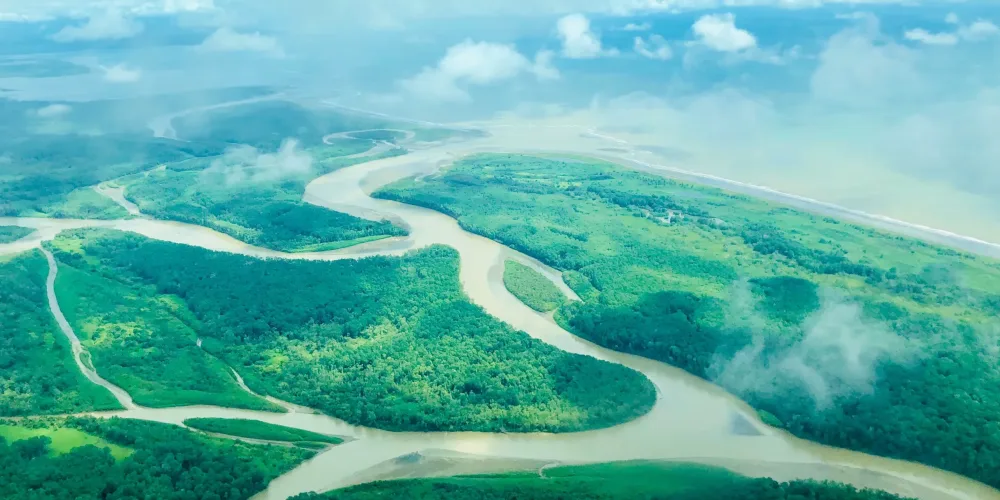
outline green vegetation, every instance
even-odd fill
[[[664,462],[623,462],[580,466],[560,466],[531,472],[387,481],[365,484],[323,494],[302,494],[292,500],[360,500],[394,498],[418,498],[422,500],[461,500],[465,499],[502,500],[531,499],[535,500],[564,499],[585,500],[614,499],[727,500],[881,500],[900,499],[895,495],[873,490],[858,490],[848,485],[802,481],[779,483],[769,479],[751,479],[722,469],[692,464]]]
[[[31,234],[34,230],[29,228],[25,228],[17,226],[0,226],[0,244],[10,243],[21,239]]]
[[[184,425],[196,429],[208,432],[269,441],[281,441],[297,443],[339,444],[343,442],[341,438],[294,428],[277,425],[255,420],[239,419],[205,418],[184,419]]]
[[[90,187],[75,189],[64,196],[65,197],[41,208],[41,212],[36,214],[28,212],[20,214],[24,216],[36,216],[79,219],[100,219],[104,220],[123,219],[131,217],[128,211],[113,201],[102,195]]]
[[[60,301],[68,312],[114,308],[117,320],[88,321],[78,312],[69,320],[80,325],[80,335],[94,346],[94,364],[114,382],[116,375],[108,362],[118,356],[123,367],[132,358],[133,370],[161,370],[148,381],[184,377],[152,365],[146,352],[117,347],[116,352],[101,353],[101,344],[120,345],[130,339],[134,325],[90,327],[127,322],[143,324],[157,302],[174,303],[192,330],[165,328],[176,337],[199,335],[206,349],[236,368],[253,390],[317,409],[353,423],[394,430],[571,431],[608,426],[630,420],[649,411],[656,397],[653,385],[639,374],[620,366],[558,351],[488,316],[464,296],[459,285],[457,252],[444,247],[433,247],[398,258],[377,257],[355,261],[321,262],[256,259],[145,239],[136,235],[90,229],[60,235],[53,244],[60,263]],[[101,283],[74,292],[70,287],[89,279],[100,279]],[[112,296],[93,301],[99,292]],[[171,355],[181,347],[162,351]]]
[[[172,296],[158,294],[153,287],[130,286],[115,279],[113,275],[85,271],[60,262],[56,283],[56,294],[63,312],[90,355],[90,361],[101,376],[126,390],[138,404],[151,407],[162,407],[205,404],[241,408],[281,411],[279,407],[241,389],[226,364],[197,347],[197,320],[183,302]],[[80,242],[69,238],[59,238],[52,245],[59,250],[77,247]]]
[[[404,231],[386,221],[378,222],[369,221],[303,202],[302,197],[307,183],[313,178],[368,159],[343,157],[370,150],[371,141],[349,140],[316,147],[309,151],[300,151],[287,144],[277,153],[260,156],[257,151],[235,150],[222,157],[184,161],[150,173],[125,179],[127,197],[137,205],[142,212],[157,218],[174,220],[210,227],[253,245],[289,252],[331,250],[387,237],[406,235]],[[403,150],[395,149],[381,156],[401,155]]]
[[[35,422],[25,423],[29,428],[0,425],[0,481],[4,488],[4,498],[12,500],[113,499],[142,498],[164,500],[208,499],[235,500],[246,499],[263,490],[271,480],[312,456],[315,452],[282,446],[255,445],[196,434],[179,427],[144,421],[117,419],[105,420],[73,418],[45,423],[42,428]]]
[[[46,214],[53,205],[60,206],[74,203],[69,197],[74,190],[95,185],[101,182],[148,169],[162,163],[221,153],[219,147],[201,146],[172,140],[151,138],[146,135],[95,136],[73,135],[29,135],[11,138],[0,137],[0,150],[5,161],[0,162],[0,215],[8,216]]]
[[[405,138],[407,135],[404,131],[385,129],[373,129],[371,130],[367,130],[355,132],[348,134],[351,138],[375,141],[384,141],[392,143],[395,143]]]
[[[0,424],[0,438],[9,443],[41,437],[48,438],[48,446],[49,456],[58,456],[65,455],[80,447],[91,445],[100,448],[107,448],[113,458],[117,461],[123,460],[132,454],[134,450],[110,442],[100,437],[83,432],[77,429],[33,421],[16,424]]]
[[[533,309],[540,312],[548,312],[554,310],[566,302],[566,298],[560,290],[548,279],[530,267],[512,260],[506,260],[505,265],[503,279],[505,287],[520,300]]]
[[[0,257],[0,365],[0,416],[17,416],[33,414],[57,414],[96,410],[121,409],[110,393],[87,380],[80,372],[73,359],[68,341],[58,330],[48,308],[45,287],[48,265],[43,255],[36,250],[13,257]]]
[[[183,116],[174,120],[173,125],[179,137],[195,142],[220,142],[232,144],[243,144],[266,150],[276,150],[286,139],[294,138],[307,148],[323,145],[323,136],[334,133],[371,129],[392,128],[393,123],[387,120],[361,115],[346,114],[331,108],[310,108],[288,101],[274,100],[260,102],[250,105],[215,109],[201,113]]]
[[[567,162],[517,155],[479,155],[462,160],[436,177],[398,182],[378,192],[378,196],[432,208],[455,217],[464,228],[499,241],[565,271],[566,280],[585,302],[562,305],[555,317],[572,332],[607,347],[667,362],[717,383],[738,394],[794,434],[822,443],[930,464],[1000,487],[1000,370],[997,363],[1000,341],[996,318],[1000,310],[1000,266],[998,262],[712,188],[686,184],[597,161]]]

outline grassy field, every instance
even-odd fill
[[[505,154],[482,154],[463,159],[434,177],[397,182],[374,195],[431,208],[457,218],[463,228],[501,242],[563,271],[567,282],[584,301],[560,306],[555,317],[569,330],[600,345],[670,363],[735,392],[795,434],[824,443],[927,463],[1000,486],[1000,429],[990,421],[1000,409],[1000,331],[995,320],[1000,311],[1000,262],[710,187],[692,185],[594,160],[574,161]]]
[[[30,234],[35,230],[17,226],[0,226],[0,244],[10,243],[22,239]]]
[[[254,420],[240,419],[203,418],[185,419],[184,425],[196,429],[209,432],[247,438],[271,441],[279,441],[299,443],[340,444],[343,440],[336,437]]]
[[[505,287],[520,300],[533,309],[540,312],[551,312],[568,301],[564,294],[549,280],[530,267],[512,260],[506,260],[503,277]]]
[[[152,290],[122,282],[109,275],[89,272],[73,267],[74,263],[61,260],[56,283],[56,294],[63,312],[90,355],[90,361],[99,374],[127,391],[139,405],[161,407],[204,404],[271,411],[283,411],[280,407],[248,393],[238,385],[227,365],[196,346],[198,322],[182,301],[175,297],[157,294]],[[79,248],[81,241],[61,237],[52,243],[61,259],[69,248]]]
[[[195,337],[203,339],[203,348],[236,369],[252,390],[325,412],[353,423],[393,430],[571,431],[605,427],[630,420],[647,412],[655,400],[655,388],[638,373],[620,366],[558,351],[491,317],[465,297],[458,280],[458,253],[446,247],[431,247],[400,258],[379,257],[352,261],[322,262],[251,258],[151,240],[128,233],[100,230],[64,232],[51,245],[61,264],[57,288],[64,310],[93,355],[93,363],[108,379],[140,394],[153,388],[160,404],[174,402],[183,389],[200,389],[211,402],[225,394],[224,374],[193,347]]]
[[[48,308],[45,290],[45,281],[48,270],[46,259],[38,250],[12,256],[0,258],[0,322],[0,416],[14,416],[71,413],[84,411],[121,409],[119,404],[109,392],[87,380],[75,364],[68,341],[58,329]]]
[[[133,450],[110,442],[100,437],[85,433],[77,429],[65,427],[31,427],[9,424],[0,424],[0,437],[10,443],[21,440],[38,437],[45,437],[50,440],[49,449],[50,454],[54,456],[65,455],[77,448],[88,445],[92,445],[101,448],[107,448],[112,456],[117,460],[125,459],[135,451]]]
[[[331,500],[361,500],[391,498],[411,498],[425,500],[461,500],[465,499],[500,500],[534,499],[539,500],[571,499],[578,500],[614,499],[729,500],[796,500],[800,499],[831,500],[887,500],[900,498],[882,492],[856,489],[846,485],[798,481],[787,483],[778,483],[769,479],[751,479],[722,469],[692,464],[661,462],[622,462],[579,466],[559,466],[531,472],[421,479],[409,479],[371,483],[334,491],[323,495],[309,494],[297,496],[296,500],[326,499]]]

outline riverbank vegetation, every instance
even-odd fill
[[[513,260],[506,260],[504,269],[503,280],[505,287],[520,300],[533,309],[540,312],[551,312],[566,302],[567,298],[551,281],[530,267]]]
[[[4,499],[16,500],[108,499],[153,498],[160,500],[181,500],[193,498],[235,500],[247,499],[264,489],[271,480],[312,456],[315,452],[289,447],[251,444],[197,434],[176,426],[136,420],[112,419],[71,418],[0,425],[0,481],[4,486]]]
[[[341,444],[343,439],[336,437],[304,430],[264,422],[256,420],[242,419],[207,418],[194,418],[184,420],[184,425],[191,428],[213,433],[261,440],[297,443]]]
[[[344,140],[303,150],[288,142],[275,154],[241,149],[209,160],[195,160],[176,163],[148,173],[123,179],[127,198],[138,206],[141,212],[152,217],[206,226],[253,245],[288,252],[329,250],[407,233],[386,221],[369,221],[307,203],[302,200],[306,184],[314,178],[350,165],[374,159],[402,154],[405,150],[393,149],[372,157],[348,157],[366,151],[374,144],[366,140]]]
[[[770,479],[753,479],[718,468],[691,464],[664,462],[623,462],[594,465],[547,467],[540,471],[500,474],[383,481],[360,485],[323,494],[302,494],[292,500],[362,500],[392,498],[418,498],[424,500],[513,500],[517,499],[550,500],[571,498],[575,500],[643,499],[700,500],[889,500],[901,498],[884,492],[871,490],[858,490],[848,485],[807,481],[777,482]]]
[[[637,172],[596,160],[568,163],[554,159],[502,154],[486,154],[466,158],[438,175],[420,180],[405,180],[380,190],[375,196],[425,206],[457,218],[462,227],[515,248],[565,272],[566,281],[585,301],[562,306],[555,316],[568,330],[607,347],[667,362],[719,384],[747,400],[796,435],[827,444],[926,463],[1000,487],[1000,372],[997,368],[1000,338],[996,317],[1000,309],[1000,265],[995,261],[748,197]]]
[[[48,308],[45,287],[48,265],[40,251],[34,250],[16,256],[0,257],[0,323],[0,416],[13,416],[72,413],[85,411],[121,409],[117,402],[109,392],[87,380],[75,364],[68,341],[58,328]]]
[[[458,255],[447,247],[433,247],[399,258],[377,257],[354,261],[322,262],[257,259],[150,240],[135,235],[99,230],[83,230],[59,235],[52,246],[71,281],[74,273],[105,282],[77,292],[60,285],[60,297],[74,313],[84,337],[114,344],[125,342],[134,327],[98,327],[107,332],[93,337],[94,326],[109,323],[85,319],[111,306],[118,317],[143,324],[154,301],[175,304],[203,342],[203,347],[237,369],[252,390],[325,412],[348,422],[391,430],[572,431],[604,427],[628,421],[650,410],[655,400],[655,389],[645,377],[624,367],[559,351],[491,317],[463,295],[458,278]],[[117,350],[123,364],[130,358],[144,370],[154,370],[144,351]],[[190,340],[194,334],[172,326],[157,335]],[[100,302],[91,298],[119,284],[123,288]],[[162,372],[149,380],[184,376]],[[101,372],[103,360],[96,352],[94,363]],[[128,302],[129,296],[143,297],[145,302]],[[162,351],[176,357],[176,348]]]
[[[25,228],[17,226],[0,226],[0,244],[10,243],[21,239],[31,234],[34,230],[29,228]]]
[[[138,404],[150,407],[164,407],[202,404],[280,412],[280,407],[248,393],[239,386],[226,364],[201,349],[197,344],[198,321],[184,303],[175,297],[159,295],[152,291],[124,284],[113,277],[75,268],[65,260],[65,248],[77,245],[78,241],[60,237],[52,245],[60,262],[55,287],[61,309],[89,354],[91,362],[98,373],[112,383],[126,390]]]

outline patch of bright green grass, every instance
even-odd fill
[[[247,438],[272,441],[337,444],[344,442],[339,438],[318,433],[268,423],[256,420],[242,419],[202,418],[194,418],[183,421],[186,426],[196,429],[214,433]]]
[[[31,428],[16,425],[0,424],[0,436],[9,442],[38,437],[47,437],[51,439],[49,447],[51,455],[56,456],[66,454],[76,448],[88,445],[92,445],[102,448],[108,448],[115,460],[122,460],[133,453],[132,449],[111,443],[99,437],[72,428],[62,427],[53,427]]]

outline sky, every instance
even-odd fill
[[[0,0],[0,56],[68,59],[91,68],[89,75],[33,81],[0,78],[0,88],[15,89],[14,97],[61,100],[256,83],[296,86],[356,107],[439,121],[493,119],[588,122],[603,130],[654,147],[676,165],[777,187],[863,209],[1000,241],[1000,142],[992,138],[1000,127],[1000,6],[996,1],[935,2],[875,0],[374,0],[362,2],[341,0]]]

